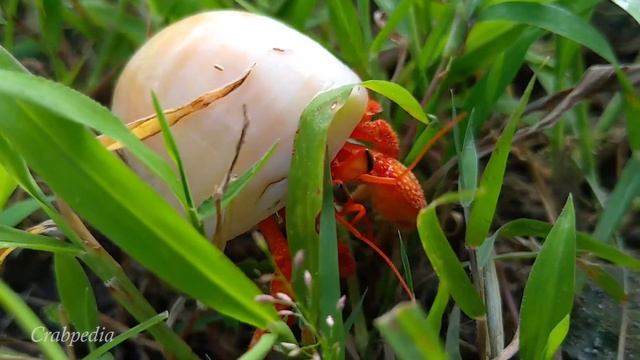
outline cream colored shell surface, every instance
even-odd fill
[[[200,204],[220,187],[232,160],[243,124],[243,103],[248,108],[249,127],[232,176],[239,176],[261,157],[274,142],[278,141],[278,147],[268,163],[227,209],[220,231],[225,241],[251,229],[257,223],[285,205],[287,178],[291,160],[293,140],[303,108],[320,92],[343,85],[359,83],[360,79],[347,67],[315,41],[278,21],[258,15],[235,11],[213,11],[192,16],[170,26],[151,38],[134,56],[125,68],[116,86],[112,107],[113,112],[127,123],[154,113],[149,93],[155,92],[163,108],[173,108],[186,104],[206,92],[220,87],[240,77],[253,65],[252,73],[237,90],[208,108],[190,115],[171,128],[182,156],[196,204]],[[345,141],[361,117],[366,106],[367,94],[363,88],[356,86],[344,108],[338,112],[329,134],[329,148],[332,157]],[[128,153],[125,157],[135,171],[175,205],[176,200],[162,183]],[[161,134],[144,140],[147,145],[168,159]],[[215,227],[215,218],[206,223],[209,235]]]

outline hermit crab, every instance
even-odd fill
[[[182,156],[195,202],[200,203],[217,192],[234,161],[232,178],[244,172],[276,142],[277,148],[266,164],[226,209],[224,217],[211,220],[207,225],[207,233],[220,233],[223,243],[258,226],[267,239],[277,264],[285,276],[290,276],[291,265],[286,242],[273,215],[286,205],[287,177],[292,157],[293,143],[302,111],[318,93],[344,85],[361,83],[359,77],[339,60],[312,39],[281,23],[263,16],[237,11],[214,11],[196,15],[173,24],[150,39],[134,56],[123,71],[115,89],[112,111],[127,123],[155,113],[149,94],[153,91],[164,108],[179,108],[198,102],[202,95],[215,89],[231,89],[223,96],[176,121],[171,128]],[[415,227],[416,215],[427,204],[422,190],[414,174],[398,160],[399,152],[398,136],[386,121],[373,119],[381,110],[362,86],[354,86],[346,103],[337,113],[329,130],[328,145],[333,183],[337,189],[354,183],[365,187],[375,213],[402,228]],[[370,233],[365,235],[356,229],[367,217],[365,207],[356,200],[348,197],[340,201],[337,214],[339,221],[359,238],[371,244],[388,263],[393,264],[369,240]],[[170,200],[170,191],[125,152],[124,157],[138,173]],[[162,136],[155,134],[144,139],[145,144],[166,157]],[[235,146],[243,135],[242,147]],[[249,126],[242,127],[246,118]]]

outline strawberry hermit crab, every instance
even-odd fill
[[[178,108],[212,90],[235,84],[233,90],[213,103],[188,115],[171,127],[183,160],[194,199],[198,204],[216,193],[234,162],[232,177],[243,173],[277,141],[277,148],[266,164],[225,210],[224,216],[206,223],[207,234],[220,233],[220,245],[257,226],[267,239],[277,265],[286,277],[290,276],[291,266],[287,244],[274,214],[286,205],[287,177],[292,157],[293,143],[302,110],[320,92],[360,81],[358,76],[315,41],[277,21],[262,16],[236,11],[214,11],[193,16],[170,26],[151,38],[134,56],[124,70],[116,86],[112,110],[127,123],[152,114],[154,110],[149,94],[153,91],[164,108]],[[377,103],[369,99],[365,88],[355,86],[344,106],[337,113],[329,130],[328,145],[333,183],[337,189],[344,189],[346,185],[359,184],[369,196],[374,212],[403,229],[415,228],[416,215],[427,203],[416,177],[399,160],[398,136],[388,123],[374,118],[381,110]],[[370,242],[371,231],[363,235],[356,227],[369,222],[364,205],[346,195],[339,203],[338,220],[357,237],[371,245],[397,273],[391,261]],[[168,199],[172,198],[168,190],[131,157],[124,154],[134,169]],[[166,155],[162,136],[154,135],[145,139],[145,143],[159,153]],[[348,251],[340,249],[343,277],[354,271]],[[242,146],[236,146],[243,130],[243,116],[248,120]],[[274,291],[283,291],[277,280],[272,286]],[[405,290],[412,296],[401,276],[397,274]]]

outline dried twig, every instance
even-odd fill
[[[225,177],[225,179],[220,189],[217,194],[217,197],[215,201],[216,211],[216,227],[213,240],[214,244],[219,248],[223,248],[224,244],[221,231],[223,222],[222,205],[222,200],[225,193],[231,180],[232,174],[236,165],[242,146],[245,140],[246,134],[249,124],[249,120],[247,110],[247,105],[243,104],[242,108],[243,114],[243,125],[240,136],[236,145],[235,153]]]

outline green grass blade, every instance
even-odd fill
[[[75,256],[82,254],[82,249],[81,249],[75,245],[59,240],[44,236],[32,234],[27,232],[2,225],[0,225],[0,248],[24,248],[33,250],[48,251],[56,253],[62,253]]]
[[[205,239],[155,192],[138,178],[115,156],[107,151],[85,127],[58,117],[37,107],[19,104],[0,98],[0,107],[5,115],[0,122],[0,130],[35,171],[44,179],[54,192],[67,201],[72,208],[135,259],[173,286],[192,296],[207,305],[239,320],[262,328],[279,319],[273,308],[266,304],[257,304],[254,299],[261,291],[225,256]]]
[[[624,216],[635,198],[640,196],[640,177],[637,175],[640,174],[640,152],[637,152],[630,158],[625,167],[612,192],[606,202],[593,234],[594,237],[603,241],[609,241],[620,224]]]
[[[163,159],[148,148],[128,130],[124,124],[107,109],[84,95],[69,88],[45,79],[25,74],[0,70],[0,97],[7,97],[44,107],[49,111],[65,119],[85,125],[95,129],[122,143],[134,154],[152,171],[167,183],[174,193],[181,193],[181,188],[173,171]]]
[[[410,92],[400,85],[392,82],[381,80],[369,80],[362,83],[363,86],[384,96],[392,100],[416,119],[428,125],[429,121],[420,104],[411,94]]]
[[[320,297],[319,301],[320,311],[320,328],[329,342],[324,354],[327,359],[344,358],[344,328],[341,311],[337,309],[337,304],[340,297],[340,284],[337,247],[338,245],[332,182],[331,178],[330,161],[327,156],[325,160],[325,166],[322,209],[320,219],[318,273]],[[326,321],[330,317],[334,320],[333,325],[329,325]],[[335,345],[339,346],[336,354]]]
[[[442,321],[442,318],[449,302],[449,292],[446,286],[443,282],[440,282],[437,291],[436,296],[431,307],[427,316],[427,321],[435,333],[440,333]]]
[[[95,296],[91,285],[82,267],[76,258],[72,256],[58,253],[54,255],[54,270],[59,298],[76,331],[81,332],[91,332],[98,326],[97,313],[97,306]]]
[[[507,160],[511,149],[511,143],[521,116],[527,103],[535,82],[535,76],[529,83],[520,101],[518,108],[511,116],[502,134],[499,139],[480,180],[479,187],[484,190],[477,194],[471,209],[468,222],[466,234],[466,242],[468,246],[475,247],[482,245],[488,233],[493,220],[505,173]]]
[[[274,143],[256,163],[255,163],[239,177],[237,179],[230,182],[225,193],[222,195],[221,208],[225,209],[232,201],[263,167],[271,157],[277,147],[277,143]],[[217,210],[216,209],[214,197],[208,197],[198,208],[198,216],[202,221],[215,215]]]
[[[565,37],[578,43],[590,49],[611,63],[616,64],[617,60],[615,55],[606,39],[591,25],[577,15],[566,9],[555,5],[551,5],[528,2],[506,2],[491,6],[481,11],[478,15],[478,21],[501,20],[516,22],[538,27]]]
[[[523,360],[539,359],[541,354],[545,354],[549,341],[550,334],[559,323],[570,314],[573,303],[575,275],[576,240],[575,219],[572,197],[570,196],[561,214],[549,233],[533,266],[524,290],[520,318],[520,355]],[[553,342],[559,342],[556,338]]]
[[[333,30],[336,35],[341,51],[344,55],[345,59],[361,74],[368,74],[368,63],[366,47],[364,42],[364,38],[358,17],[357,11],[352,1],[334,0],[328,0],[327,4],[332,22]]]
[[[624,72],[618,69],[616,72],[623,94],[626,123],[629,145],[634,152],[640,152],[640,98],[638,95],[634,86]]]
[[[384,338],[391,346],[400,359],[406,360],[423,359],[440,359],[445,360],[447,357],[439,338],[438,334],[432,329],[427,321],[424,313],[416,303],[401,303],[386,314],[375,320],[375,324]]]
[[[83,360],[96,360],[123,342],[143,332],[153,326],[167,319],[169,314],[165,311],[129,329],[116,337],[111,341],[104,344],[99,347],[86,356]]]
[[[281,9],[281,13],[279,17],[286,20],[289,24],[299,30],[304,30],[307,20],[312,13],[316,4],[316,0],[299,1],[295,0],[288,0]]]
[[[279,338],[275,335],[270,333],[262,336],[258,342],[249,350],[240,357],[239,360],[261,360],[265,358],[271,351],[271,350]]]
[[[204,234],[204,229],[193,200],[182,158],[174,138],[171,132],[170,126],[164,114],[164,112],[155,94],[151,94],[153,104],[162,132],[165,147],[170,157],[178,170],[180,184],[183,192],[179,194],[175,194],[178,199],[184,200],[183,205],[194,227]]]
[[[627,296],[624,288],[615,277],[610,274],[600,265],[591,263],[584,261],[578,261],[577,264],[579,269],[583,271],[588,277],[594,283],[608,294],[612,298],[620,302],[623,302],[627,300]]]
[[[0,279],[0,306],[6,310],[6,312],[12,316],[26,335],[36,339],[42,339],[36,343],[42,352],[48,359],[55,360],[63,360],[67,359],[66,355],[57,343],[50,340],[50,337],[45,338],[45,334],[48,330],[23,300],[2,281]]]
[[[112,292],[114,299],[132,315],[137,321],[144,321],[157,313],[153,308],[128,278],[118,263],[106,252],[101,248],[86,247],[84,242],[52,205],[50,199],[46,197],[34,179],[21,156],[0,135],[0,161],[19,183],[22,188],[34,199],[39,203],[44,211],[56,224],[69,240],[77,246],[82,246],[86,253],[81,254],[82,259],[103,282],[107,282],[118,291]],[[195,355],[184,341],[164,323],[152,327],[149,331],[164,348],[167,353],[182,359],[196,359]],[[0,107],[5,99],[0,97]]]
[[[455,301],[466,314],[473,318],[478,318],[484,316],[484,308],[482,300],[463,269],[462,265],[453,251],[439,223],[434,204],[434,203],[421,211],[418,217],[418,232],[424,248],[433,268],[440,280],[448,289]]]
[[[510,85],[522,67],[528,50],[531,46],[543,33],[540,29],[528,29],[520,34],[515,42],[494,59],[487,73],[471,90],[465,102],[465,109],[468,111],[475,110],[476,114],[476,118],[474,122],[474,134],[482,126],[494,108],[499,99]]]
[[[14,227],[21,223],[21,222],[39,209],[40,209],[40,204],[34,199],[28,199],[14,203],[7,207],[4,211],[0,212],[0,225],[4,225]],[[53,201],[54,197],[49,197],[48,200]]]
[[[596,256],[611,262],[618,266],[636,270],[640,270],[640,261],[616,248],[584,233],[578,231],[577,236],[577,249],[589,252]],[[552,228],[551,224],[542,221],[530,219],[516,219],[502,226],[497,232],[498,236],[505,237],[528,236],[542,237],[546,237]]]
[[[408,12],[414,0],[401,0],[398,4],[393,12],[389,17],[386,22],[382,29],[378,32],[370,46],[369,51],[370,56],[376,56],[382,49],[385,44],[385,42]]]
[[[550,333],[547,345],[545,350],[545,354],[544,358],[548,360],[553,358],[556,352],[560,347],[565,338],[568,333],[570,324],[570,314],[567,314],[553,329]]]
[[[466,129],[461,151],[460,152],[460,164],[459,187],[459,191],[469,190],[474,191],[476,190],[478,181],[478,157],[473,130],[477,113],[474,109],[471,113],[469,122]],[[463,206],[468,207],[471,205],[472,201],[464,201]]]

